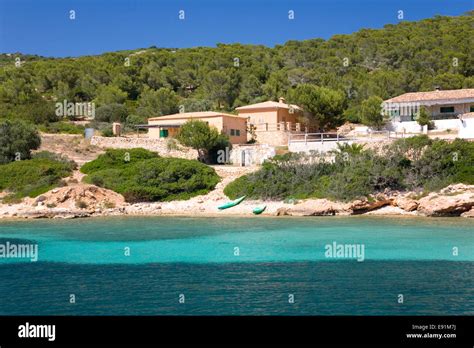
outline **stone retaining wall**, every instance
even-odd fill
[[[287,148],[291,152],[300,152],[309,153],[312,151],[320,152],[324,153],[338,149],[337,148],[337,144],[346,144],[351,145],[354,141],[339,141],[341,142],[333,141],[323,141],[325,142],[317,141],[309,141],[305,143],[304,141],[292,141]]]
[[[137,148],[143,148],[155,152],[164,157],[174,157],[188,159],[197,159],[198,157],[197,151],[193,149],[183,147],[178,145],[177,149],[174,147],[168,149],[168,140],[147,138],[123,137],[107,137],[93,136],[90,143],[93,145],[104,148],[128,149]]]
[[[288,142],[289,132],[285,131],[276,130],[274,131],[255,131],[255,138],[258,143],[263,144],[267,144],[273,146],[287,146]]]

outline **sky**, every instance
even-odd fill
[[[261,44],[272,47],[290,40],[301,40],[315,38],[327,39],[336,34],[349,34],[364,28],[380,28],[387,24],[400,22],[399,11],[403,11],[403,20],[412,21],[439,15],[460,15],[474,8],[474,0],[0,0],[0,53],[20,53],[59,57],[90,55],[119,50],[145,48],[152,46],[174,48],[202,46],[214,46],[219,43]],[[294,19],[289,19],[289,11],[294,11]],[[180,11],[184,11],[184,20],[179,18]],[[75,11],[75,19],[71,19],[70,11]]]

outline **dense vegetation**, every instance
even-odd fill
[[[162,158],[153,153],[143,149],[134,149],[130,150],[109,150],[104,154],[83,166],[80,170],[89,175],[84,178],[85,182],[110,189],[123,195],[128,202],[153,201],[166,201],[180,199],[187,199],[200,194],[204,194],[212,190],[219,181],[219,178],[213,169],[197,161],[174,158]]]
[[[234,44],[218,44],[216,48],[204,47],[181,49],[159,49],[154,47],[140,50],[115,52],[101,55],[59,59],[17,55],[0,55],[0,118],[21,118],[37,124],[56,122],[61,118],[54,113],[54,101],[95,102],[98,120],[95,127],[103,127],[102,123],[119,119],[129,125],[140,123],[147,117],[177,112],[180,108],[185,111],[217,109],[230,110],[242,105],[285,96],[287,100],[302,103],[312,114],[307,118],[317,121],[320,128],[330,128],[345,120],[371,122],[377,125],[380,120],[364,119],[363,107],[370,111],[375,99],[366,101],[373,96],[384,99],[406,92],[432,90],[436,85],[445,90],[474,86],[472,45],[469,39],[474,37],[472,13],[457,17],[437,17],[416,22],[402,22],[396,25],[387,25],[381,30],[364,29],[349,35],[335,35],[330,40],[315,39],[303,41],[292,41],[270,48],[262,46]],[[22,62],[20,67],[15,67],[15,60],[18,56]],[[301,85],[299,93],[294,91]]]
[[[80,169],[81,173],[90,174],[99,171],[113,168],[116,169],[125,167],[135,163],[141,161],[149,159],[158,158],[158,156],[156,153],[146,150],[142,148],[126,149],[108,149],[105,153],[101,155],[96,159],[84,164]]]
[[[34,155],[32,159],[12,162],[4,165],[0,165],[0,191],[7,191],[8,195],[2,199],[5,202],[15,202],[26,196],[35,197],[52,189],[52,188],[63,185],[62,178],[69,176],[76,167],[75,163],[58,155],[47,152],[40,152]]]
[[[84,126],[78,125],[65,121],[57,121],[59,122],[48,123],[39,125],[38,128],[41,132],[52,134],[62,133],[63,134],[84,134],[85,128]]]
[[[31,150],[38,149],[41,143],[41,139],[35,128],[31,125],[18,120],[5,120],[0,122],[0,164],[8,163],[15,160],[17,161],[31,158]]]
[[[220,134],[218,130],[214,127],[209,126],[206,122],[199,120],[189,120],[181,126],[177,138],[182,144],[197,150],[199,160],[205,163],[216,163],[219,156],[219,151],[221,150],[225,151],[227,147],[228,151],[232,147],[227,134]]]
[[[440,140],[432,140],[425,136],[398,140],[377,152],[370,150],[364,150],[360,145],[342,146],[334,153],[331,159],[315,153],[310,155],[291,153],[276,157],[264,163],[263,167],[256,172],[240,177],[225,187],[224,193],[231,198],[247,195],[252,198],[267,199],[281,199],[313,197],[347,201],[386,190],[411,190],[421,192],[426,192],[439,189],[453,183],[474,184],[474,143],[459,139],[452,142]]]

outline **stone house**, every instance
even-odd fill
[[[284,98],[279,98],[278,102],[272,101],[268,101],[244,106],[236,108],[238,115],[248,118],[248,125],[252,128],[258,143],[280,146],[288,145],[288,137],[290,133],[299,133],[305,131],[300,123],[300,117],[303,116],[303,111],[298,105],[287,104]]]
[[[245,144],[247,141],[247,117],[219,112],[209,111],[203,112],[194,112],[180,113],[150,118],[148,120],[148,126],[147,124],[149,138],[161,138],[174,137],[182,125],[189,120],[201,120],[216,128],[220,132],[228,135],[231,143],[234,144]]]

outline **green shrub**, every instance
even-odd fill
[[[185,146],[191,147],[198,151],[199,160],[206,163],[211,163],[217,159],[217,151],[230,146],[229,140],[227,136],[219,133],[215,127],[209,126],[206,122],[199,120],[187,120],[180,128],[177,138],[179,142]]]
[[[290,154],[279,156],[265,163],[260,170],[237,179],[226,186],[223,193],[233,199],[243,195],[260,199],[280,199],[316,197],[347,201],[386,190],[411,190],[417,192],[427,192],[440,189],[452,183],[474,184],[474,143],[459,139],[452,142],[440,140],[431,140],[425,136],[421,136],[399,140],[386,147],[379,153],[356,146],[340,146],[338,150],[333,152],[334,157],[332,162],[328,162],[320,155],[316,153],[310,155]]]
[[[18,159],[24,160],[31,158],[31,150],[38,149],[41,143],[41,139],[35,127],[21,121],[15,121],[5,120],[0,123],[0,164],[8,163]]]
[[[59,161],[48,158],[34,158],[30,160],[18,161],[3,165],[0,165],[0,191],[6,190],[10,192],[9,199],[27,197],[35,197],[57,186],[63,185],[62,178],[71,175],[74,165],[61,160]]]
[[[352,123],[359,123],[361,122],[360,107],[358,106],[353,106],[346,109],[343,114],[345,120]]]
[[[429,190],[437,190],[449,184],[454,183],[474,184],[474,143],[461,139],[457,139],[452,142],[440,140],[433,141],[432,145],[427,148],[420,160],[413,163],[413,171],[416,175],[418,186],[422,186]]]
[[[151,201],[165,201],[179,199],[188,199],[194,196],[207,193],[219,182],[219,178],[213,169],[197,161],[174,158],[159,158],[161,157],[135,159],[125,164],[121,161],[121,155],[118,160],[113,155],[112,159],[103,157],[89,163],[89,167],[85,172],[90,173],[83,181],[115,191],[123,195],[128,202]]]
[[[112,127],[111,126],[106,128],[105,128],[101,131],[101,135],[104,137],[112,137],[116,136],[114,135]]]
[[[431,119],[426,109],[427,108],[423,106],[421,107],[420,108],[419,114],[416,118],[417,123],[421,126],[428,126],[428,129],[433,129],[434,127],[434,123]]]
[[[60,121],[60,122],[49,123],[42,125],[39,126],[39,130],[45,133],[51,133],[55,134],[59,133],[66,134],[84,134],[85,128],[85,127],[80,125],[76,125],[76,124],[64,121]]]
[[[18,197],[18,196],[14,194],[11,194],[4,197],[3,196],[2,203],[7,204],[18,204],[22,202],[23,201],[23,197]]]
[[[71,171],[77,169],[77,165],[74,161],[69,159],[68,157],[61,154],[54,153],[47,151],[41,151],[33,154],[32,157],[34,159],[45,159],[61,163],[68,167]]]
[[[279,155],[270,160],[265,162],[259,171],[240,177],[225,187],[224,193],[229,197],[233,199],[243,195],[247,195],[251,198],[271,199],[300,198],[306,198],[312,196],[318,178],[331,172],[330,168],[334,165],[329,163],[317,154],[313,156],[294,153],[288,153],[284,155]]]
[[[109,123],[114,122],[122,122],[122,123],[126,122],[128,114],[127,108],[123,105],[116,103],[109,104],[98,107],[95,114],[95,119],[99,122],[105,122]]]
[[[410,151],[419,151],[423,150],[426,146],[430,145],[434,142],[426,135],[412,136],[414,137],[402,138],[397,140],[392,143],[391,146],[394,150],[397,149],[402,153],[406,153]]]
[[[83,165],[80,170],[82,173],[89,174],[96,171],[110,169],[119,168],[133,164],[139,161],[155,158],[159,156],[155,153],[142,148],[134,148],[132,149],[107,149],[105,153],[100,155],[94,160]]]
[[[370,96],[367,100],[362,101],[360,109],[361,120],[364,125],[378,129],[379,129],[387,122],[387,118],[382,112],[382,106],[383,99],[377,96]]]
[[[131,114],[132,115],[128,115],[126,119],[126,125],[130,126],[128,127],[133,127],[140,124],[147,124],[148,121],[147,118],[142,116]]]

